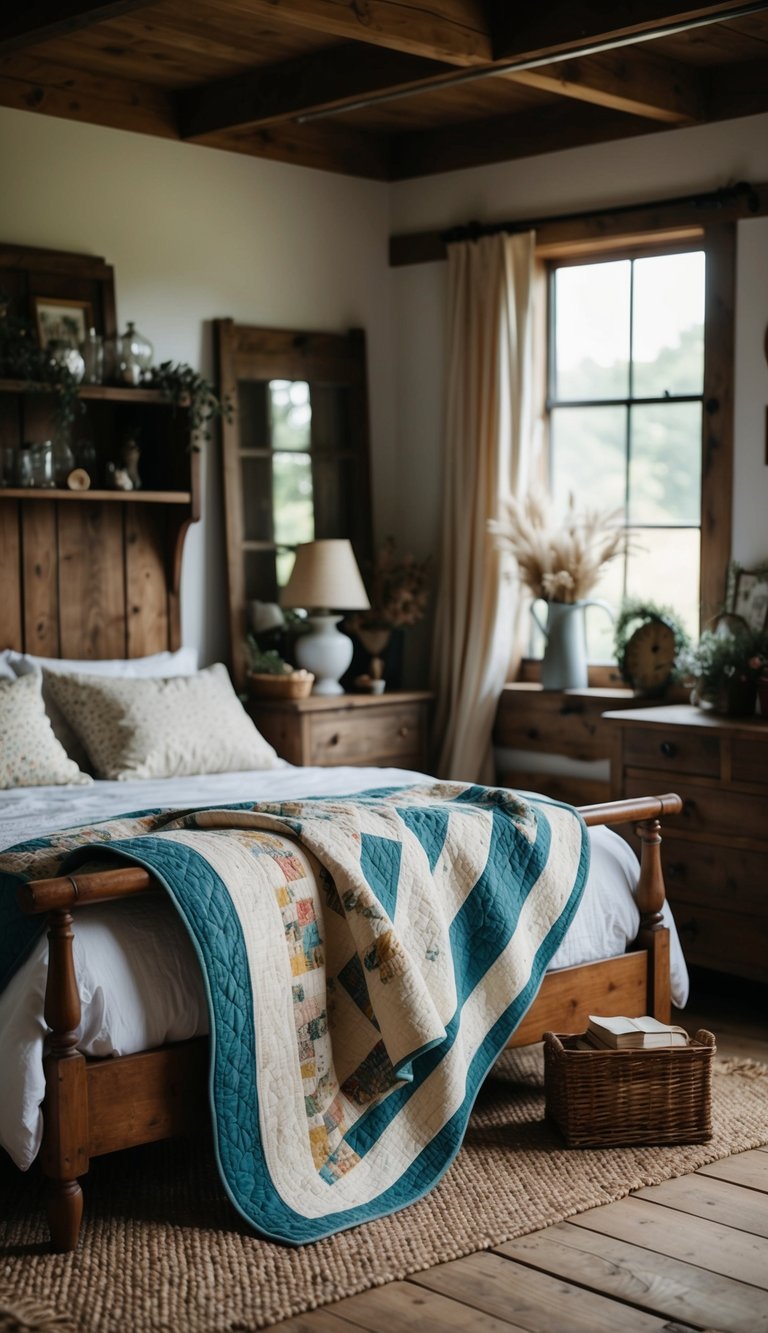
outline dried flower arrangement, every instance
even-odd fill
[[[487,523],[497,548],[510,553],[516,560],[521,580],[534,597],[548,601],[572,604],[584,600],[594,588],[604,567],[626,549],[626,532],[621,522],[621,511],[590,509],[577,512],[571,495],[566,514],[559,522],[553,517],[550,506],[541,495],[531,492],[521,501],[512,498],[504,506],[504,515]]]
[[[369,610],[352,614],[345,619],[345,628],[354,633],[368,629],[396,629],[414,625],[425,616],[429,593],[429,560],[417,561],[411,555],[397,556],[394,539],[389,537],[380,548],[371,567],[370,577],[366,581],[370,604]]]

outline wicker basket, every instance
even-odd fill
[[[302,672],[289,674],[248,673],[248,692],[254,697],[269,699],[297,699],[309,697],[315,677],[312,673]]]
[[[575,1047],[584,1037],[544,1034],[546,1114],[561,1130],[569,1147],[694,1143],[711,1140],[711,1076],[715,1039],[709,1031],[699,1030],[688,1046],[638,1050],[593,1050]]]

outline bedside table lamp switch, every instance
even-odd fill
[[[325,539],[298,545],[293,570],[281,598],[283,607],[306,608],[308,630],[296,640],[295,654],[298,664],[316,675],[312,693],[320,695],[342,695],[344,690],[338,681],[352,662],[353,648],[351,639],[340,632],[337,627],[343,612],[368,609],[370,605],[350,542],[345,539]]]

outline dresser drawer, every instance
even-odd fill
[[[681,904],[674,915],[686,963],[718,971],[730,973],[761,982],[768,982],[768,920],[756,921],[748,914],[743,915],[700,905]]]
[[[675,788],[684,801],[681,815],[664,817],[663,827],[671,831],[676,828],[689,830],[710,837],[717,836],[758,838],[765,841],[768,852],[768,809],[763,795],[748,795],[728,789],[697,786],[682,779]],[[649,778],[635,775],[626,777],[624,784],[626,797],[634,797],[662,792],[663,779],[673,776],[656,772],[652,777],[653,790],[649,793]]]
[[[674,912],[680,904],[702,904],[736,913],[750,914],[755,921],[763,918],[768,924],[768,895],[764,889],[768,867],[768,854],[713,844],[707,844],[667,835],[662,829],[662,862],[667,894]]]
[[[768,785],[768,748],[765,741],[757,741],[746,739],[734,738],[732,744],[732,777],[734,782],[755,783]]]
[[[701,776],[718,776],[720,772],[720,742],[717,736],[703,735],[693,729],[671,729],[667,731],[661,727],[627,729],[624,738],[624,767],[652,768],[656,773],[695,773]]]
[[[395,705],[390,708],[383,706],[367,714],[364,719],[337,714],[330,716],[316,715],[311,718],[309,741],[309,764],[322,766],[337,764],[398,764],[407,759],[411,763],[420,764],[426,748],[426,720],[424,707],[418,705]]]

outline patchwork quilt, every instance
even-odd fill
[[[584,824],[572,808],[494,788],[440,782],[358,795],[179,812],[148,812],[26,843],[1,858],[7,881],[45,877],[106,854],[147,866],[169,892],[196,948],[207,986],[211,1026],[210,1092],[218,1160],[223,1183],[237,1209],[261,1234],[292,1243],[307,1242],[401,1208],[432,1189],[457,1153],[479,1085],[535,996],[545,971],[578,906],[588,870],[589,844]],[[6,919],[0,932],[0,977],[17,967],[37,923],[16,915],[5,892]]]

